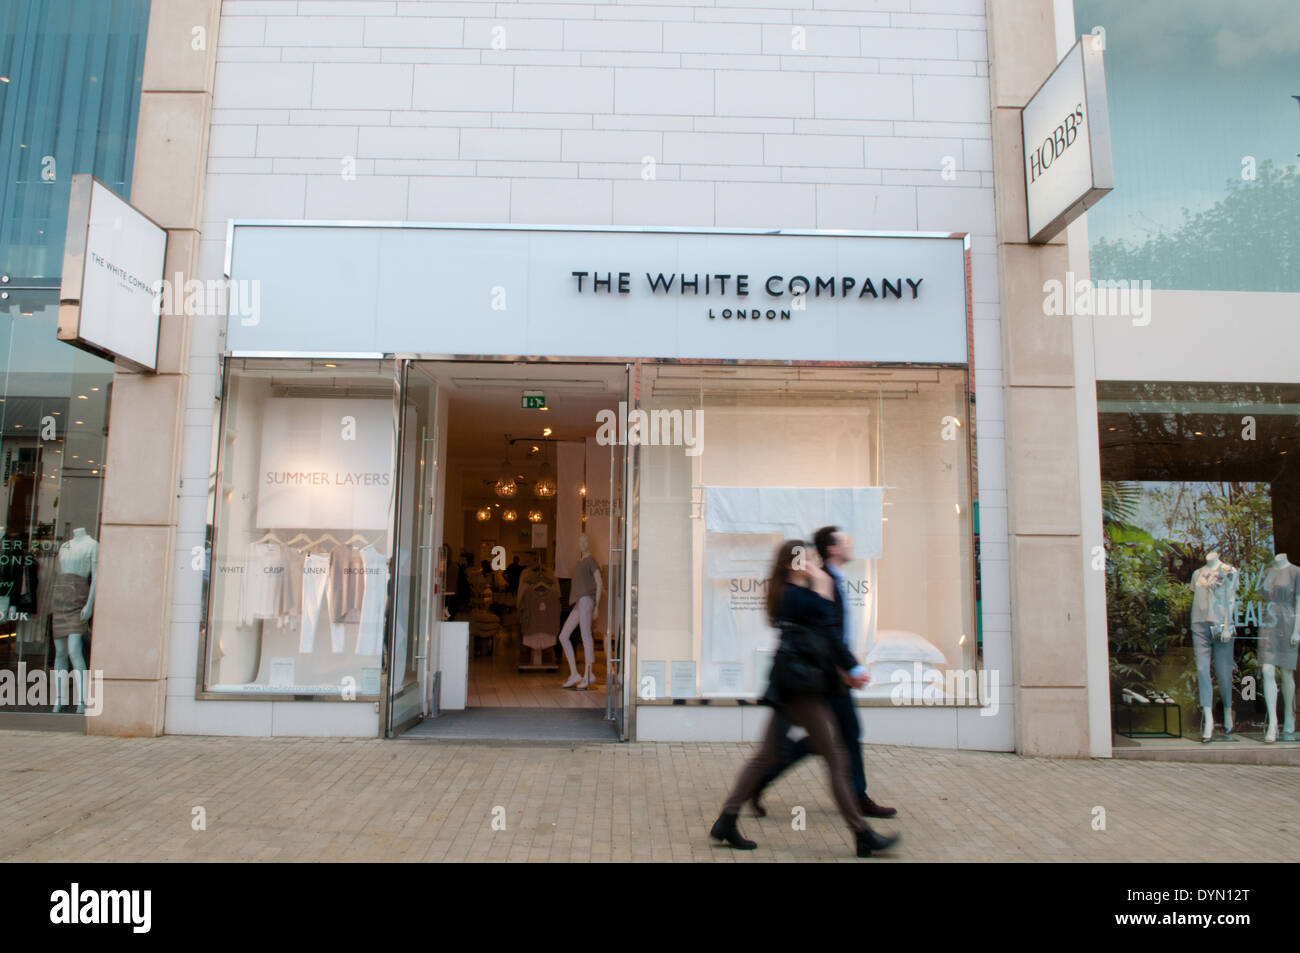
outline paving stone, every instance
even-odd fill
[[[121,739],[34,732],[0,732],[0,861],[252,861],[661,862],[746,863],[805,861],[855,862],[850,836],[826,788],[824,766],[812,758],[788,773],[765,795],[766,820],[743,814],[741,829],[761,846],[748,855],[713,846],[706,833],[752,745],[662,743],[542,745],[370,740],[166,738]],[[872,797],[899,808],[899,818],[875,823],[883,831],[904,833],[902,849],[871,861],[1291,861],[1300,851],[1300,772],[1288,766],[1022,758],[1009,754],[868,745],[865,754]],[[196,806],[206,810],[206,831],[192,829]],[[805,808],[806,828],[794,830],[790,811]],[[494,829],[493,817],[504,817],[505,830]],[[1093,829],[1101,808],[1106,829]]]

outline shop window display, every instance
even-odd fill
[[[233,360],[221,420],[218,475],[215,486],[215,544],[210,582],[204,690],[215,695],[288,694],[371,700],[378,695],[389,588],[393,494],[394,421],[391,372],[375,362],[264,362]]]
[[[713,369],[660,365],[643,369],[642,400],[656,438],[640,446],[638,590],[681,596],[640,600],[637,622],[639,684],[643,698],[753,698],[762,693],[777,638],[763,611],[763,594],[773,557],[784,539],[810,539],[818,527],[835,524],[847,535],[854,556],[844,570],[854,652],[868,669],[872,681],[858,696],[898,704],[978,702],[974,689],[980,656],[974,608],[968,402],[965,371],[932,369],[771,368],[757,367]],[[685,439],[667,440],[679,417]]]
[[[98,565],[98,532],[113,365],[55,340],[57,293],[18,292],[10,296],[0,314],[0,340],[5,344],[0,409],[0,512],[4,518],[0,547],[0,668],[11,673],[13,694],[0,701],[6,711],[83,711],[94,704],[85,675],[90,671],[95,583]],[[38,671],[65,676],[31,680]]]
[[[1179,736],[1208,743],[1237,741],[1295,742],[1294,672],[1300,639],[1297,617],[1300,483],[1290,458],[1300,434],[1300,387],[1275,385],[1106,383],[1098,384],[1113,726],[1121,743]]]

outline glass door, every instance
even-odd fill
[[[620,740],[627,740],[626,708],[627,690],[624,676],[628,654],[627,637],[628,526],[629,498],[628,472],[631,451],[625,444],[616,443],[610,446],[609,569],[609,596],[606,602],[605,638],[604,653],[606,660],[606,719],[614,722]],[[626,406],[633,407],[629,386],[631,365],[627,365],[624,386]]]
[[[440,523],[436,492],[440,433],[438,425],[438,384],[412,361],[399,359],[394,366],[399,385],[396,409],[398,419],[397,514],[393,560],[395,582],[385,661],[387,691],[381,719],[386,736],[396,736],[429,714],[432,694],[430,684],[437,622],[441,609],[441,592],[438,584]]]

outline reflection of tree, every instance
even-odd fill
[[[1091,244],[1092,277],[1096,280],[1150,280],[1154,288],[1165,289],[1300,292],[1300,174],[1294,166],[1277,167],[1268,159],[1258,165],[1255,181],[1227,180],[1227,195],[1210,208],[1194,214],[1183,208],[1183,221],[1171,233],[1162,229],[1140,244],[1123,240],[1099,239]]]
[[[1211,549],[1217,549],[1225,561],[1245,571],[1259,570],[1271,555],[1271,508],[1268,483],[1170,483],[1151,489],[1146,501],[1160,525],[1155,528],[1158,536],[1134,524],[1143,488],[1136,483],[1103,482],[1103,518],[1105,534],[1107,611],[1112,689],[1117,698],[1124,687],[1143,693],[1151,687],[1170,693],[1184,707],[1196,705],[1196,672],[1187,649],[1192,597],[1190,576]],[[1253,648],[1239,655],[1238,678],[1254,668]],[[1246,600],[1253,594],[1250,586],[1243,586],[1238,600]],[[1178,665],[1171,673],[1167,665],[1177,657]],[[1173,656],[1173,650],[1181,650],[1188,657]]]

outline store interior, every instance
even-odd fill
[[[1300,573],[1300,475],[1294,457],[1300,450],[1300,389],[1293,385],[1139,382],[1105,382],[1098,385],[1099,433],[1107,559],[1107,596],[1113,740],[1117,752],[1201,746],[1224,753],[1257,746],[1300,747],[1295,727],[1295,582]],[[1217,568],[1228,577],[1219,601],[1232,625],[1226,641],[1216,620],[1199,666],[1194,625],[1205,614],[1196,601],[1197,580]]]
[[[610,448],[597,443],[597,415],[626,399],[625,365],[531,365],[525,370],[511,365],[485,364],[454,366],[438,378],[448,408],[444,482],[444,555],[447,560],[444,620],[469,623],[467,708],[606,709],[606,636],[609,629]],[[559,638],[567,626],[572,664]],[[578,590],[598,589],[585,607]]]

